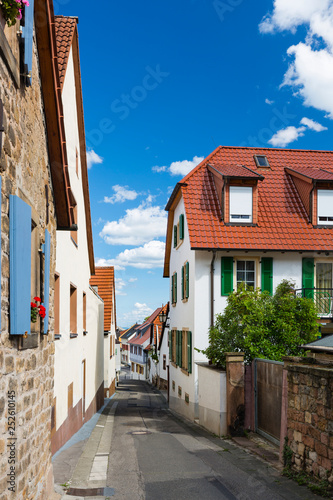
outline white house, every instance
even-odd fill
[[[170,278],[171,303],[170,308],[170,407],[191,419],[198,418],[198,371],[196,362],[205,360],[204,356],[193,348],[204,349],[208,346],[208,331],[218,313],[223,312],[228,296],[240,282],[272,292],[283,279],[294,280],[299,293],[314,298],[321,323],[332,323],[333,251],[333,152],[226,147],[219,147],[177,184],[167,204],[168,222],[164,269],[164,277]]]
[[[169,347],[168,329],[170,325],[169,308],[169,302],[166,305],[162,307],[157,318],[155,319],[150,341],[150,354],[148,362],[149,374],[149,381],[160,389],[167,390],[168,384]]]
[[[123,364],[130,365],[130,350],[129,341],[132,339],[136,332],[136,328],[140,325],[136,323],[122,333],[119,338],[120,343],[121,355],[121,361]]]
[[[90,284],[104,301],[104,396],[108,397],[114,394],[116,385],[116,371],[120,372],[120,366],[116,364],[116,310],[115,284],[114,267],[110,266],[111,267],[95,267],[95,275],[90,278]]]
[[[72,232],[57,231],[55,287],[55,361],[53,417],[52,424],[52,453],[58,450],[104,403],[104,367],[103,356],[104,306],[103,301],[89,283],[90,277],[95,273],[90,208],[86,153],[78,43],[77,18],[56,16],[55,25],[60,88],[63,108],[67,155],[66,162],[68,166],[67,171],[72,189],[71,200],[74,223]]]

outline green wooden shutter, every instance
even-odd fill
[[[182,338],[183,332],[181,331],[179,331],[179,366],[182,367]]]
[[[180,331],[176,330],[176,364],[178,367],[179,363],[179,332]]]
[[[177,303],[177,273],[175,273],[174,278],[174,303]]]
[[[189,263],[187,262],[185,266],[185,271],[186,287],[186,298],[190,297],[189,296]]]
[[[31,226],[31,207],[18,197],[11,194],[9,198],[10,238],[10,335],[22,335],[31,333],[30,325],[31,319]]]
[[[171,278],[171,302],[173,305],[174,301],[174,275],[172,275]]]
[[[303,258],[302,261],[302,279],[303,297],[312,298],[313,300],[314,295],[313,291],[314,287],[314,258]]]
[[[262,291],[268,291],[271,296],[273,293],[273,258],[262,258],[261,261],[261,287]]]
[[[177,225],[174,225],[174,248],[177,247]]]
[[[48,334],[49,311],[49,295],[50,273],[50,233],[46,228],[45,233],[45,242],[43,250],[44,252],[44,306],[46,310],[45,312],[46,314],[44,320],[44,334]]]
[[[184,266],[182,266],[181,273],[181,298],[183,299],[185,298],[184,291],[184,283],[185,285],[184,276]]]
[[[170,331],[168,332],[169,336],[169,361],[172,361],[172,331]]]
[[[188,359],[188,373],[192,373],[192,332],[188,331],[190,332],[187,332],[187,341]]]
[[[226,296],[233,292],[233,258],[231,257],[222,257],[221,260],[221,294],[222,296]]]
[[[180,240],[183,240],[184,238],[184,214],[181,214],[179,217],[179,236]]]

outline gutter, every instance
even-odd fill
[[[214,325],[214,279],[214,273],[215,269],[214,265],[216,257],[216,250],[213,250],[213,255],[210,267],[211,283],[211,320],[210,324],[212,328]]]

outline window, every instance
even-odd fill
[[[332,299],[333,273],[333,266],[332,262],[317,262],[315,268],[316,266],[316,282],[315,299],[318,315],[319,313],[322,317],[331,315],[333,306]]]
[[[252,223],[252,187],[236,186],[230,186],[229,190],[230,200],[230,222],[239,223]]]
[[[254,155],[254,159],[257,167],[270,167],[267,157],[263,155]]]
[[[186,330],[177,330],[173,329],[169,334],[169,354],[170,360],[178,366],[190,373],[192,372],[192,333]]]
[[[318,225],[333,225],[333,190],[317,190],[318,202]]]
[[[86,320],[86,293],[83,292],[83,330],[85,333],[87,329]]]
[[[184,214],[180,214],[178,222],[175,226],[174,224],[174,235],[173,233],[174,239],[174,248],[175,248],[183,241],[184,237]]]
[[[189,264],[187,261],[183,267],[182,265],[181,282],[182,300],[187,300],[189,296]]]
[[[72,213],[72,219],[74,222],[74,224],[77,224],[77,206],[73,206],[75,207],[71,207],[70,209]],[[73,231],[70,232],[71,238],[75,245],[78,246],[78,241],[77,230]]]
[[[174,273],[171,278],[171,302],[174,306],[177,302],[177,273]]]
[[[241,283],[245,283],[246,287],[250,287],[255,288],[255,261],[247,260],[238,260],[236,264],[236,280],[237,290]]]
[[[70,288],[70,333],[77,333],[77,288],[73,285],[71,283]]]
[[[55,281],[54,302],[54,333],[59,335],[60,331],[60,275],[56,274],[55,275]]]

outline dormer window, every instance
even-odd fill
[[[254,159],[257,167],[270,167],[267,157],[264,155],[254,155]]]
[[[253,201],[253,191],[252,187],[238,186],[230,186],[229,190],[230,202],[230,223],[252,223]]]
[[[326,190],[318,189],[317,193],[318,199],[317,197],[318,215],[318,225],[333,225],[333,190]]]

